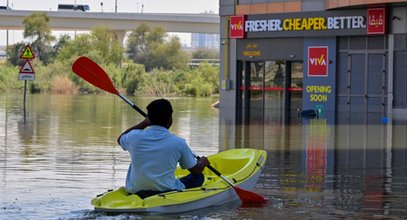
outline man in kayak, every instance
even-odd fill
[[[126,191],[130,193],[136,193],[142,198],[162,192],[174,190],[181,190],[201,186],[204,181],[204,176],[202,172],[206,166],[210,164],[206,157],[202,157],[196,159],[185,140],[169,132],[172,122],[172,116],[173,110],[169,101],[164,99],[153,100],[147,107],[148,116],[145,120],[123,132],[117,140],[124,150],[128,151],[131,157],[131,163],[129,167],[126,179]],[[180,179],[175,178],[174,173],[178,163],[182,169],[188,169],[190,174]]]

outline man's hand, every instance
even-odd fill
[[[118,144],[120,145],[120,141],[121,135],[122,137],[125,133],[126,134],[132,130],[137,129],[142,130],[151,125],[151,123],[149,119],[147,118],[149,117],[146,118],[142,121],[136,125],[132,127],[129,128],[122,133],[117,139]]]
[[[206,158],[208,157],[203,156],[201,157],[199,157],[198,162],[199,164],[200,162],[201,166],[206,167],[210,165],[210,163],[208,159]]]
[[[198,158],[197,163],[197,164],[193,167],[188,170],[193,174],[198,174],[203,172],[201,171],[203,171],[205,167],[210,165],[210,163],[208,159],[205,157],[203,156]]]

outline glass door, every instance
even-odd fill
[[[291,72],[290,83],[288,89],[288,90],[290,94],[290,112],[289,110],[290,118],[290,124],[297,124],[301,122],[301,118],[298,117],[298,113],[302,108],[303,86],[303,62],[291,62],[291,68],[290,66]]]
[[[256,61],[238,62],[238,70],[241,74],[238,77],[238,87],[237,120],[242,129],[237,129],[243,142],[242,145],[252,147],[263,146],[267,134],[271,132],[277,132],[272,129],[277,129],[284,124],[289,124],[294,121],[299,120],[297,114],[297,109],[301,109],[302,97],[302,62],[294,62],[278,60],[279,61]]]

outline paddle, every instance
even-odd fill
[[[105,71],[96,63],[90,59],[86,57],[79,57],[74,63],[72,67],[73,72],[86,81],[95,86],[103,90],[113,94],[117,95],[128,104],[132,107],[138,112],[145,117],[148,115],[144,112],[128,99],[117,91],[112,82]],[[268,200],[262,196],[252,192],[243,189],[237,186],[230,181],[217,170],[210,165],[206,167],[220,177],[232,187],[233,187],[235,191],[241,200],[244,204],[251,203],[264,203]],[[195,155],[198,159],[200,158]]]

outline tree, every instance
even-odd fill
[[[138,88],[139,90],[139,85],[144,82],[146,74],[142,65],[138,64],[130,63],[122,69],[122,75],[121,79],[122,87],[126,89],[126,93],[129,95],[134,95],[134,94]]]
[[[24,50],[26,45],[22,42],[20,42],[13,45],[9,45],[6,50],[7,50],[8,62],[9,63],[14,66],[21,66],[24,64],[24,60],[20,59],[20,56],[21,54]]]
[[[110,29],[106,27],[96,27],[92,29],[91,34],[82,34],[78,36],[73,40],[68,41],[63,48],[59,49],[58,56],[58,60],[71,60],[75,59],[79,56],[88,56],[96,62],[100,64],[113,64],[117,65],[121,62],[122,56],[122,50],[121,45],[116,38],[114,32]]]
[[[177,37],[171,37],[169,41],[161,44],[155,43],[150,46],[150,53],[148,54],[148,58],[146,62],[145,66],[147,70],[151,70],[155,68],[168,70],[175,69],[181,69],[185,68],[187,63],[189,59],[187,53],[181,50],[181,45]]]
[[[128,58],[132,60],[136,63],[146,65],[147,58],[150,50],[153,44],[162,44],[164,36],[164,31],[160,28],[156,28],[152,31],[150,27],[143,23],[135,30],[131,32],[128,38],[127,52]]]
[[[219,50],[213,49],[199,48],[192,52],[192,58],[195,59],[219,59]]]
[[[103,63],[109,64],[110,63],[117,64],[121,64],[120,63],[122,59],[122,50],[121,45],[118,41],[115,34],[110,28],[106,27],[98,26],[100,27],[96,27],[92,28],[91,37],[91,44],[92,50],[97,50],[103,59]]]
[[[59,53],[60,49],[64,47],[68,44],[71,39],[72,38],[68,35],[65,34],[61,36],[58,40],[53,47],[53,54],[52,54],[55,59],[55,56]]]
[[[24,30],[23,34],[24,38],[31,38],[32,42],[31,46],[34,51],[36,51],[36,57],[42,61],[47,64],[50,59],[50,54],[52,53],[52,49],[50,45],[56,38],[51,34],[51,30],[49,26],[49,17],[44,13],[34,13],[23,20]]]
[[[164,40],[169,37],[162,28],[156,28],[152,29],[144,23],[135,30],[130,33],[127,44],[127,52],[128,58],[132,60],[136,63],[143,64],[145,67],[146,71],[150,71],[155,68],[160,68],[169,70],[175,68],[184,68],[189,58],[185,52],[181,50],[181,45],[177,37],[172,37],[168,40]]]

